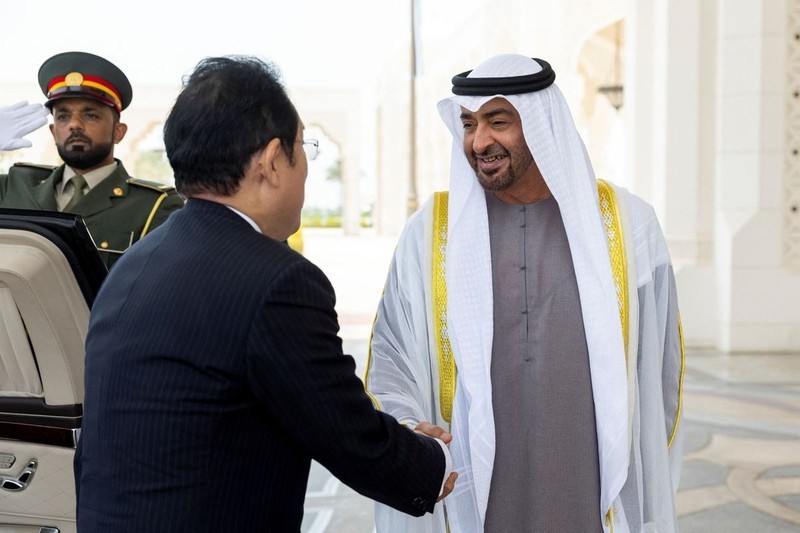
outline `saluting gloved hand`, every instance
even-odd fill
[[[46,124],[49,111],[42,104],[28,104],[25,100],[6,107],[0,107],[0,150],[13,150],[32,146],[32,142],[22,137]]]

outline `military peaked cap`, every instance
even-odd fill
[[[84,52],[72,51],[55,55],[44,62],[38,71],[38,81],[42,91],[48,99],[45,104],[49,109],[57,99],[72,97],[86,97],[98,100],[114,108],[121,113],[132,101],[132,90],[129,80],[119,68],[109,61],[99,56]]]

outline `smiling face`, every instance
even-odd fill
[[[66,164],[75,169],[89,171],[113,162],[113,149],[115,144],[122,140],[126,131],[126,126],[118,121],[115,111],[110,107],[93,99],[85,98],[64,98],[55,102],[52,107],[53,123],[50,127],[59,155]]]
[[[504,98],[493,98],[474,112],[461,108],[461,120],[464,131],[463,147],[468,161],[472,167],[480,184],[484,189],[495,192],[507,192],[517,196],[526,189],[539,187],[543,181],[523,135],[521,119],[516,109]]]

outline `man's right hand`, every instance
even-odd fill
[[[418,433],[441,440],[446,445],[450,443],[452,439],[452,435],[439,426],[424,421],[417,424],[418,425],[413,429]],[[437,502],[442,500],[453,491],[458,474],[457,472],[452,471],[444,482],[443,484],[441,493],[437,499]]]
[[[28,104],[25,100],[5,107],[0,107],[0,151],[7,150],[13,150],[32,146],[32,142],[22,138],[26,135],[46,124],[49,111],[42,104]]]
[[[445,482],[442,488],[442,492],[437,499],[437,503],[441,501],[449,495],[454,489],[456,481],[458,474],[455,470],[449,476]]]

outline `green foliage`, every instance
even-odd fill
[[[309,209],[304,209],[302,213],[302,223],[303,227],[316,228],[342,228],[342,217],[341,210]],[[373,215],[371,211],[362,211],[360,218],[360,226],[364,228],[368,228],[373,226]]]
[[[341,163],[341,159],[336,159],[326,170],[326,180],[329,181],[342,182]]]

